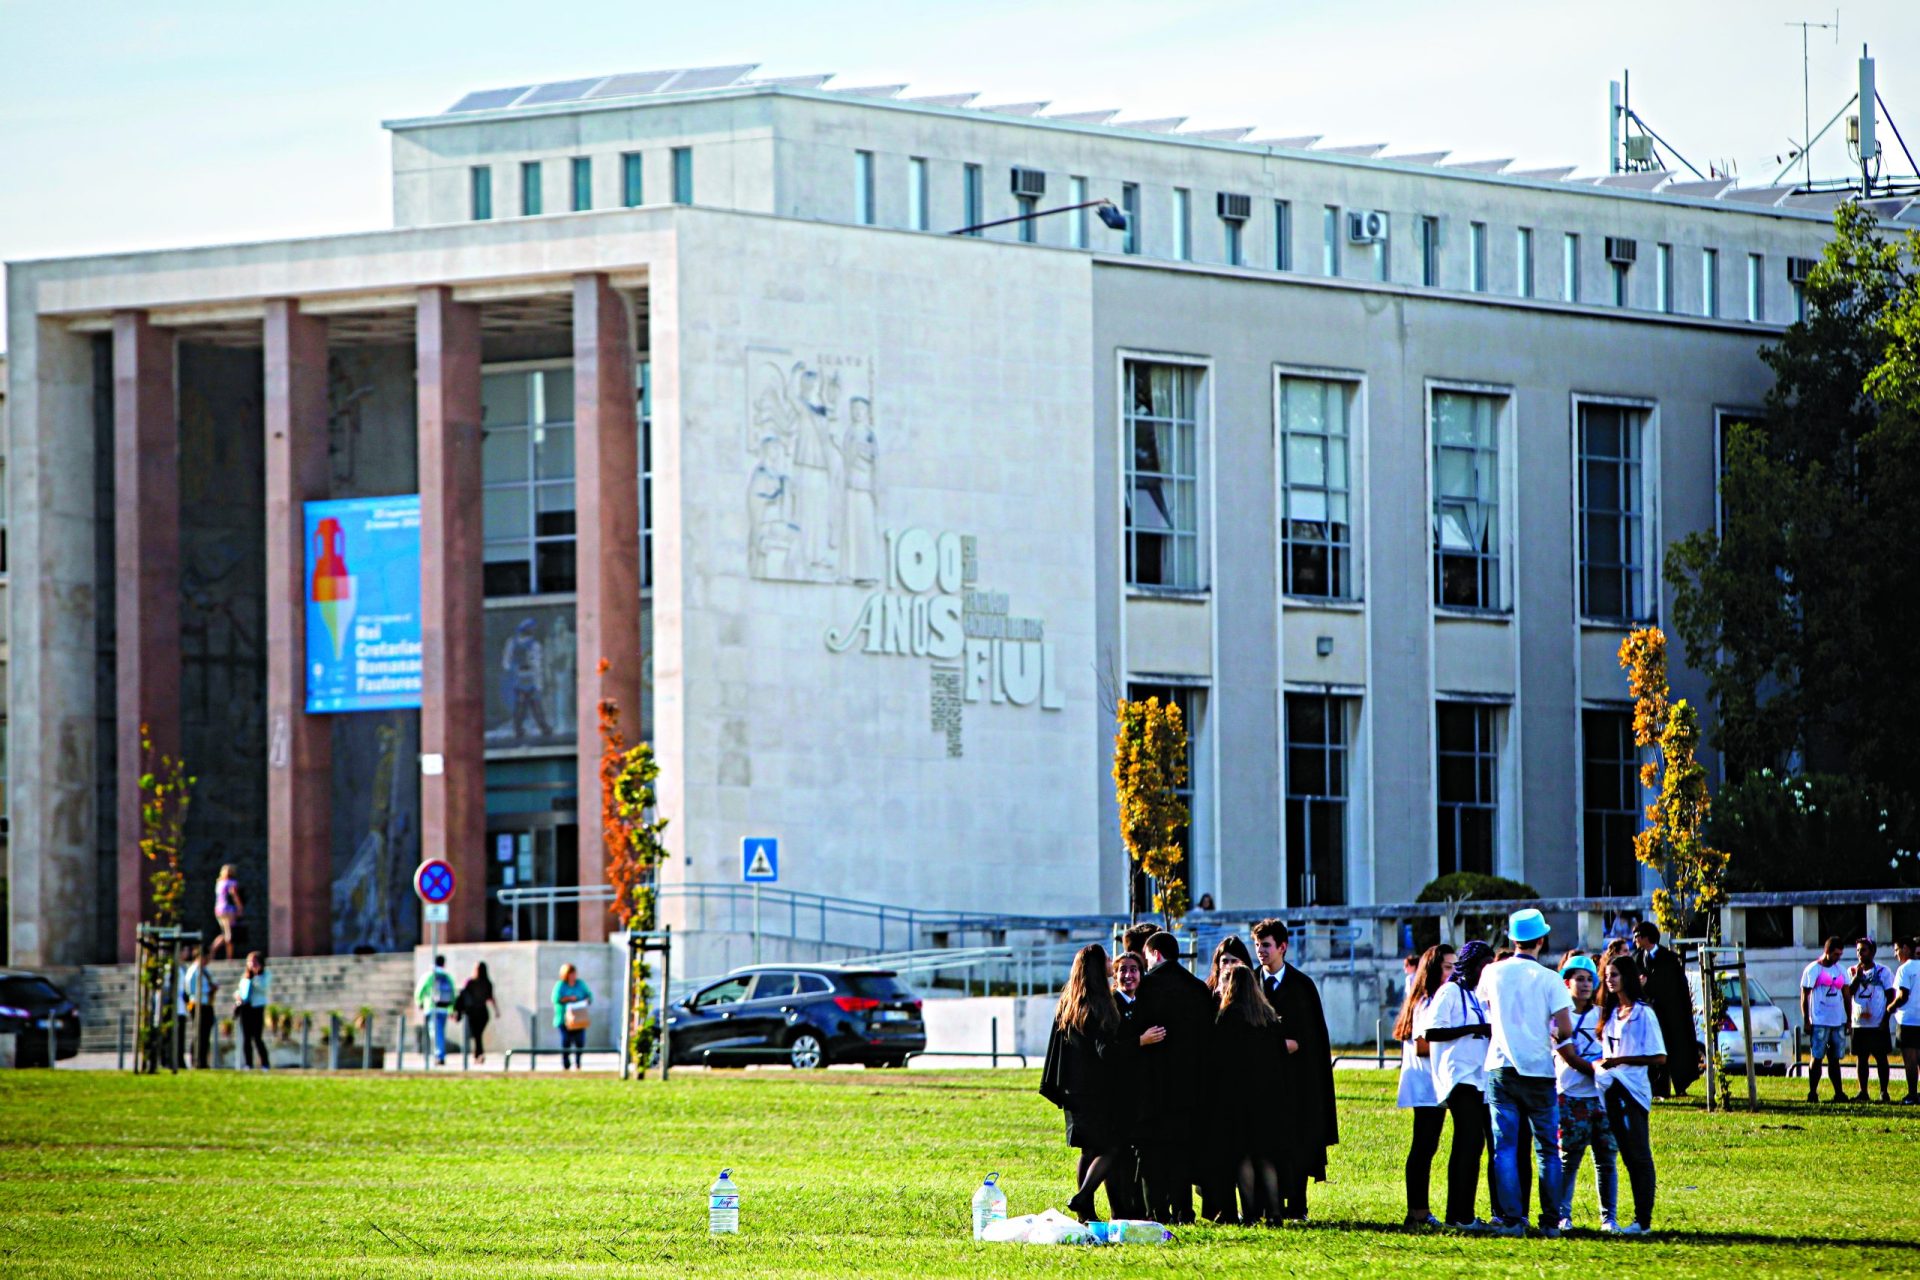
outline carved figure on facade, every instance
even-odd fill
[[[753,461],[748,486],[748,569],[759,579],[832,583],[870,583],[878,581],[882,566],[877,477],[878,446],[870,359],[825,354],[812,360],[792,358],[792,353],[750,349],[746,451]]]

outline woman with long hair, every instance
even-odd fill
[[[225,864],[220,869],[216,885],[215,904],[215,916],[220,935],[208,949],[208,959],[218,952],[230,959],[234,956],[234,929],[244,912],[244,904],[233,864]]]
[[[1447,1169],[1446,1226],[1467,1230],[1485,1229],[1474,1211],[1482,1151],[1486,1148],[1487,1109],[1484,1095],[1491,1026],[1475,991],[1482,972],[1493,959],[1492,949],[1480,940],[1465,942],[1455,958],[1451,980],[1442,983],[1428,1006],[1424,1037],[1428,1042],[1435,1100],[1452,1116],[1453,1133]]]
[[[1229,1177],[1223,1203],[1216,1206],[1216,1221],[1232,1221],[1234,1192],[1238,1190],[1240,1223],[1250,1225],[1263,1218],[1277,1225],[1280,1200],[1278,1157],[1281,1140],[1279,1113],[1257,1084],[1252,1098],[1234,1087],[1215,1090],[1211,1110],[1211,1145]],[[1260,1082],[1274,1081],[1282,1070],[1285,1053],[1278,1018],[1262,991],[1251,966],[1228,964],[1221,969],[1210,1057],[1222,1077]]]
[[[1616,1147],[1627,1168],[1634,1207],[1634,1222],[1619,1227],[1619,1234],[1645,1234],[1650,1231],[1655,1195],[1655,1172],[1647,1126],[1653,1093],[1647,1068],[1665,1065],[1665,1040],[1652,1007],[1643,1001],[1638,967],[1630,956],[1613,958],[1607,967],[1601,1007],[1600,1035],[1603,1053],[1598,1077]]]
[[[1617,1175],[1616,1148],[1598,1081],[1598,1063],[1604,1055],[1599,1036],[1601,1011],[1594,997],[1598,970],[1592,959],[1574,951],[1562,962],[1560,974],[1572,1000],[1570,1040],[1578,1062],[1559,1054],[1554,1061],[1559,1114],[1559,1142],[1562,1164],[1559,1217],[1561,1230],[1571,1229],[1571,1204],[1581,1163],[1587,1151],[1592,1151],[1602,1231],[1611,1232],[1616,1228]]]
[[[1428,948],[1420,957],[1394,1027],[1394,1037],[1403,1044],[1397,1106],[1413,1112],[1413,1137],[1404,1168],[1407,1204],[1405,1224],[1414,1227],[1436,1227],[1442,1224],[1430,1211],[1428,1196],[1432,1161],[1437,1151],[1447,1110],[1436,1091],[1431,1063],[1431,1044],[1426,1035],[1431,1019],[1434,1001],[1453,972],[1453,948],[1436,946]]]
[[[492,1017],[500,1013],[486,964],[482,961],[476,963],[473,975],[465,984],[456,998],[455,1013],[465,1021],[467,1035],[476,1063],[484,1063],[484,1033]]]
[[[1096,1192],[1117,1171],[1125,1134],[1120,1119],[1119,1083],[1124,1075],[1122,1022],[1111,991],[1106,951],[1098,944],[1088,944],[1077,953],[1057,1007],[1039,1089],[1041,1095],[1064,1111],[1068,1145],[1078,1149],[1077,1191],[1067,1204],[1068,1212],[1086,1222],[1097,1217]],[[1115,1194],[1109,1186],[1110,1207]]]
[[[1215,1127],[1210,1127],[1206,1133],[1198,1136],[1194,1144],[1195,1175],[1201,1191],[1201,1214],[1210,1221],[1231,1222],[1237,1218],[1235,1203],[1238,1157],[1230,1150],[1222,1149],[1216,1139]],[[1252,956],[1245,943],[1238,935],[1228,935],[1217,943],[1212,953],[1206,988],[1218,999],[1224,974],[1236,967],[1253,968]]]
[[[1218,995],[1221,973],[1224,968],[1236,963],[1251,969],[1253,965],[1253,959],[1244,941],[1237,935],[1228,935],[1217,944],[1211,956],[1210,972],[1207,981],[1208,989]]]

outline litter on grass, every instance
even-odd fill
[[[1121,1220],[1083,1224],[1052,1208],[1040,1213],[1006,1218],[987,1225],[980,1237],[984,1241],[1050,1245],[1077,1244],[1166,1243],[1172,1239],[1172,1233],[1158,1223],[1140,1220]]]

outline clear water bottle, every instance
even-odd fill
[[[739,1189],[730,1179],[730,1169],[723,1169],[709,1191],[709,1234],[737,1233],[739,1228]]]
[[[1007,1198],[997,1184],[998,1172],[988,1174],[972,1200],[973,1237],[977,1240],[981,1239],[989,1225],[1007,1218]]]

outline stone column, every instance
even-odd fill
[[[635,357],[626,299],[600,274],[583,274],[574,279],[573,308],[575,387],[575,436],[578,675],[576,724],[579,801],[579,883],[583,886],[605,884],[605,858],[601,824],[599,704],[603,698],[617,701],[628,742],[637,740],[640,721],[638,482]],[[608,931],[610,915],[599,905],[585,905],[580,910],[579,935],[582,941],[603,939]]]
[[[1888,951],[1893,933],[1893,907],[1888,903],[1872,903],[1865,906],[1865,935],[1875,941],[1880,951]]]
[[[1819,908],[1815,906],[1803,906],[1797,905],[1792,908],[1792,938],[1795,949],[1818,951],[1823,940],[1819,930]]]
[[[175,372],[175,342],[172,333],[152,327],[145,312],[126,311],[113,316],[116,761],[115,797],[118,877],[116,951],[122,963],[136,958],[135,928],[151,906],[152,873],[159,867],[141,852],[141,776],[147,765],[141,749],[143,724],[157,754],[180,757],[180,618],[181,576],[179,440]]]
[[[448,943],[484,941],[486,914],[482,526],[480,327],[476,307],[455,303],[448,287],[434,286],[420,291],[417,316],[418,457],[421,505],[423,684],[421,710],[421,752],[429,760],[437,756],[438,773],[427,763],[422,776],[422,857],[446,859],[454,868],[458,885],[443,938]]]
[[[269,892],[271,948],[279,955],[317,955],[331,952],[331,721],[305,712],[307,561],[304,502],[329,497],[327,334],[325,321],[302,315],[293,300],[275,299],[267,302],[264,330],[266,461],[266,548]]]

